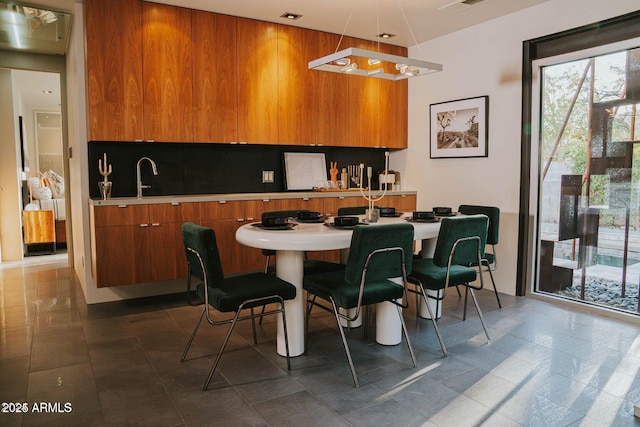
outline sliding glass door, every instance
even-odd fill
[[[540,126],[532,145],[536,147],[538,163],[537,262],[537,278],[534,291],[634,314],[639,314],[640,247],[640,121],[635,118],[640,102],[640,43],[622,48],[616,46],[589,53],[547,59],[537,65],[539,96],[536,105]]]

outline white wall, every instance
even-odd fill
[[[520,159],[522,48],[523,41],[592,23],[634,11],[640,7],[638,0],[550,0],[543,4],[467,29],[409,48],[409,56],[443,64],[444,70],[439,73],[409,80],[409,149],[392,155],[391,168],[402,171],[403,189],[418,190],[418,209],[429,209],[435,206],[457,206],[462,203],[498,206],[501,210],[500,242],[498,249],[500,264],[496,276],[497,287],[502,293],[515,294],[519,197]],[[489,95],[489,158],[451,159],[429,159],[429,104],[478,96]]]

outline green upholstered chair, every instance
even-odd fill
[[[491,252],[485,252],[485,256],[482,260],[482,264],[488,272],[490,277],[499,308],[502,308],[492,271],[493,273],[497,268],[497,261],[496,246],[499,240],[499,232],[500,210],[498,207],[471,205],[460,205],[457,211],[464,215],[485,214],[489,219],[487,238],[486,242],[491,248]],[[465,293],[465,314],[466,312],[466,302],[467,296]]]
[[[416,366],[414,355],[402,314],[403,302],[395,301],[402,298],[407,303],[407,272],[411,270],[414,229],[410,223],[397,224],[360,226],[354,227],[348,258],[345,270],[312,275],[304,277],[303,287],[307,292],[307,309],[305,331],[305,344],[307,339],[310,314],[313,307],[317,306],[333,313],[336,319],[355,385],[359,388],[359,384],[346,338],[340,320],[353,321],[357,319],[363,306],[389,301],[397,305],[398,313],[409,349],[414,367]],[[401,278],[401,284],[392,281],[393,278]],[[316,298],[332,304],[330,306]]]
[[[182,233],[188,267],[187,290],[187,300],[189,305],[194,306],[204,305],[180,361],[185,360],[190,347],[204,316],[211,325],[231,324],[202,390],[207,389],[237,321],[281,313],[283,321],[287,361],[287,366],[290,371],[289,349],[285,313],[284,300],[294,299],[297,291],[293,285],[272,275],[259,272],[225,278],[220,259],[215,233],[211,228],[200,226],[193,223],[183,223]],[[224,313],[235,313],[232,319],[216,321],[212,318],[211,308]],[[277,303],[275,308],[255,315],[252,308]],[[195,290],[197,300],[193,294],[192,277],[198,280]],[[246,313],[245,309],[250,309],[250,315]],[[255,339],[255,323],[254,325],[254,341]]]
[[[487,215],[470,215],[446,218],[442,219],[433,258],[423,259],[413,259],[412,269],[409,278],[410,282],[416,284],[425,301],[432,319],[435,319],[428,303],[428,298],[439,300],[445,299],[447,287],[461,285],[466,286],[471,294],[487,338],[490,339],[473,289],[483,289],[483,280],[482,269],[473,268],[474,264],[478,265],[482,262],[487,237],[488,219]],[[446,349],[436,328],[443,352],[447,356]],[[438,291],[438,297],[427,294],[427,290]],[[479,273],[480,279],[480,286],[473,285]]]
[[[367,206],[355,206],[351,207],[342,207],[338,209],[338,216],[360,215],[364,215],[369,207]]]

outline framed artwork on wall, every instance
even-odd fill
[[[488,157],[488,116],[489,100],[488,96],[477,97],[439,103],[430,105],[430,158]]]

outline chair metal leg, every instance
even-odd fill
[[[204,306],[193,331],[190,337],[186,347],[180,360],[182,362],[184,362],[186,358],[188,351],[189,350],[198,329],[204,316],[205,312],[207,308],[208,307]]]
[[[414,352],[409,338],[408,332],[402,313],[402,308],[401,306],[397,306],[397,308],[402,327],[403,332],[405,336],[414,368],[417,366],[416,363]]]
[[[252,327],[254,345],[257,345],[257,338],[255,320],[253,306],[250,310],[252,318],[251,317]],[[264,314],[265,307],[263,304],[262,309],[262,313],[260,314]],[[260,320],[261,323],[263,317],[261,315]]]
[[[494,291],[497,301],[499,308],[502,308],[501,302],[499,296],[494,279],[491,268],[489,267],[487,267],[488,273],[489,271],[490,279],[491,279]]]
[[[340,333],[345,351],[348,359],[348,361],[351,371],[355,386],[357,388],[359,387],[359,383],[357,377],[350,352],[343,329],[341,325],[337,307],[336,307],[335,303],[332,298],[331,301],[333,307],[334,313],[337,323],[338,329]]]
[[[314,294],[312,299],[310,296],[311,294],[307,293],[306,303],[307,303],[305,320],[304,349],[304,354],[307,354],[308,340],[309,321],[312,308],[315,301],[316,296]]]
[[[482,326],[489,341],[491,340],[491,338],[484,322],[483,316],[479,306],[474,292],[472,288],[466,288],[470,291],[474,304],[479,315]]]
[[[461,297],[461,293],[458,286],[455,286],[456,289],[458,294],[459,298]]]
[[[226,335],[221,348],[219,351],[213,366],[211,370],[203,387],[203,391],[206,391],[211,380],[213,376],[219,362],[233,330],[239,316],[241,310],[238,310],[235,315],[230,327]]]
[[[467,305],[467,301],[468,297],[469,287],[465,286],[465,294],[463,310],[463,321],[466,320]],[[456,287],[457,289],[457,286]]]
[[[445,345],[441,336],[438,328],[436,319],[432,310],[428,302],[426,292],[422,286],[421,287],[422,295],[426,302],[426,304],[429,314],[431,320],[433,325],[444,356],[444,357],[448,357],[448,354]]]

